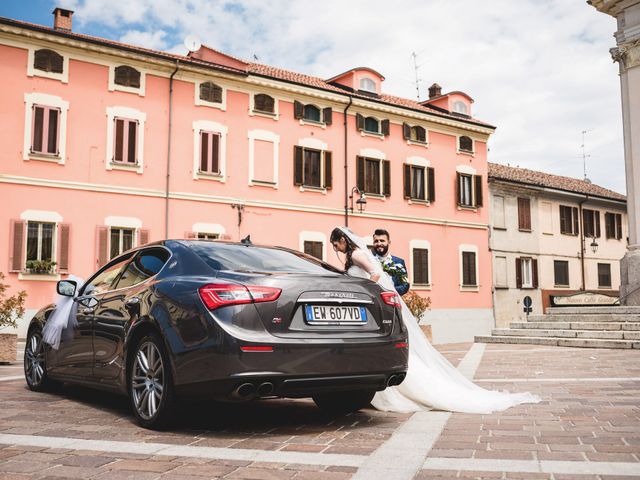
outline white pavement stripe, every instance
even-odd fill
[[[592,378],[510,378],[506,379],[502,378],[491,378],[475,379],[474,382],[479,383],[485,382],[498,383],[521,382],[563,382],[570,383],[599,382],[635,382],[640,381],[640,377],[594,377]]]
[[[368,459],[365,465],[360,468],[352,478],[352,480],[385,480],[391,477],[395,480],[412,479],[421,468],[429,452],[441,434],[451,414],[447,412],[433,412],[425,411],[416,413],[395,432],[390,439],[378,448]],[[482,359],[486,344],[474,344],[460,362],[457,368],[466,377],[472,380]]]
[[[598,475],[604,474],[609,475],[640,477],[640,463],[616,462],[561,461],[510,460],[488,459],[432,458],[428,458],[424,463],[423,468],[429,470],[445,470],[478,471],[507,472],[532,473],[565,474]]]
[[[340,466],[359,467],[367,461],[367,457],[358,455],[273,451],[250,449],[242,449],[211,447],[181,446],[172,444],[95,440],[28,435],[0,434],[0,444],[4,445],[25,446],[32,446],[48,448],[63,448],[77,450],[84,450],[113,453],[129,453],[149,455],[160,455],[195,458],[252,461],[331,466]]]
[[[390,439],[377,449],[373,454],[369,456],[366,462],[356,473],[351,480],[386,480],[391,478],[395,480],[406,479],[412,479],[421,468],[428,453],[440,435],[451,414],[447,412],[425,412],[416,413],[395,432]]]
[[[486,344],[476,343],[469,350],[458,365],[457,369],[468,379],[473,380],[476,372],[479,366],[486,348]]]
[[[12,376],[0,377],[0,382],[13,381],[26,378],[23,376],[25,375],[15,375],[17,376]]]

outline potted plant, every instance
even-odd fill
[[[49,260],[30,260],[26,262],[26,266],[27,270],[31,273],[40,274],[49,274],[53,273],[54,266],[56,265],[56,262]]]
[[[4,328],[17,326],[17,320],[23,316],[25,312],[25,302],[27,293],[23,290],[9,297],[6,292],[10,286],[4,282],[5,275],[0,271],[0,363],[15,362],[17,355],[17,339],[18,335],[13,333],[1,333]]]

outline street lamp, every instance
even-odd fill
[[[599,246],[597,242],[596,241],[596,237],[594,236],[591,243],[590,242],[590,247],[593,253],[596,254],[597,251]]]
[[[365,193],[360,191],[357,186],[353,188],[349,197],[350,201],[350,211],[354,213],[354,194],[358,194],[359,198],[355,202],[359,213],[363,213],[366,207],[367,202]]]

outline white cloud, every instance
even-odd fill
[[[423,98],[429,85],[437,81],[446,90],[463,90],[475,98],[474,115],[499,127],[490,143],[490,160],[582,178],[581,131],[587,130],[587,173],[593,182],[623,192],[625,188],[618,70],[607,52],[614,44],[615,20],[582,2],[567,0],[496,0],[481,3],[474,0],[440,1],[407,0],[392,4],[382,0],[281,1],[137,0],[67,0],[67,6],[73,8],[81,31],[89,31],[93,25],[131,29],[120,39],[152,48],[168,48],[180,51],[179,43],[186,34],[197,34],[205,44],[250,60],[255,53],[261,62],[327,78],[355,66],[369,66],[387,77],[383,87],[386,92],[411,98],[415,97],[414,73],[411,53],[417,51]]]

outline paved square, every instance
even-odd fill
[[[68,385],[56,394],[40,394],[29,391],[21,377],[21,363],[0,366],[0,479],[85,478],[179,479],[184,478],[279,479],[470,478],[593,479],[640,478],[640,352],[511,345],[456,344],[438,347],[446,357],[486,388],[533,392],[544,398],[541,404],[520,406],[492,415],[451,414],[444,412],[421,412],[414,414],[383,413],[370,409],[338,418],[323,415],[310,400],[274,400],[241,405],[226,405],[204,402],[184,404],[172,432],[154,432],[138,428],[129,412],[126,398]]]

